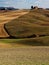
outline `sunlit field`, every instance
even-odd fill
[[[48,17],[49,13],[49,10],[16,10],[18,11],[14,10],[16,11],[9,11],[5,12],[5,11],[0,12],[0,65],[49,65],[49,15]]]

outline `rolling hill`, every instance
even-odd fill
[[[32,38],[36,37],[49,36],[49,10],[43,9],[35,9],[33,10],[29,10],[29,13],[26,14],[18,18],[16,18],[5,24],[5,28],[8,33],[11,37],[18,38]]]
[[[16,18],[17,20],[18,17],[23,15],[27,13],[27,12],[20,10],[8,11],[10,10],[7,11],[4,10],[0,11],[0,38],[5,38],[11,36],[9,35],[8,34],[5,30],[4,28],[4,24],[7,23]]]
[[[8,12],[2,11],[0,13],[0,38],[6,38],[3,40],[4,39],[0,40],[0,41],[4,43],[14,43],[22,45],[27,45],[31,46],[29,45],[34,46],[49,46],[49,10],[43,9],[34,9],[32,10],[19,10],[15,11],[17,10],[13,11],[6,11]],[[7,39],[8,38],[10,39]]]

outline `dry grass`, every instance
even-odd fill
[[[17,19],[15,19],[10,22],[6,24],[5,23],[5,28],[6,28],[9,34],[10,35],[14,37],[20,38],[23,37],[21,38],[26,37],[33,35],[34,34],[38,36],[39,35],[43,35],[47,36],[45,35],[49,36],[49,17],[44,14],[48,14],[49,16],[49,10],[29,10],[31,11],[27,14],[22,16]]]
[[[0,10],[0,37],[9,37],[8,33],[5,31],[4,26],[5,23],[9,22],[14,19],[19,17],[27,13],[28,12],[26,12],[22,10],[17,10],[19,11],[9,11],[5,12],[3,11],[1,12]]]
[[[49,65],[49,47],[48,46],[31,46],[37,44],[38,45],[38,43],[40,44],[42,44],[42,43],[40,43],[41,40],[45,44],[44,42],[45,39],[46,45],[49,42],[49,37],[46,38],[46,37],[43,37],[43,38],[37,38],[37,39],[34,38],[34,39],[0,39],[0,65]],[[36,42],[34,42],[36,40]],[[31,43],[33,44],[31,45]],[[37,43],[37,42],[39,42]]]
[[[0,65],[49,65],[49,47],[25,47],[23,48],[0,48]]]
[[[49,65],[49,47],[44,47],[49,45],[49,36],[46,37],[46,36],[42,37],[31,38],[27,39],[29,38],[21,39],[0,39],[0,65]],[[39,10],[35,11],[36,10],[32,11],[31,10],[30,14],[29,14],[22,16],[18,19],[16,19],[10,22],[10,24],[8,23],[9,26],[5,28],[7,28],[7,30],[11,31],[9,33],[16,36],[18,36],[16,35],[23,36],[21,35],[25,36],[34,34],[38,35],[36,34],[40,35],[38,34],[44,34],[48,35],[49,33],[49,26],[46,25],[49,24],[49,19],[46,15],[45,17],[45,14],[49,14],[49,11],[44,11],[46,10],[42,11],[39,12]],[[3,32],[5,31],[4,28],[4,24],[15,18],[15,16],[17,17],[17,15],[20,15],[23,14],[21,12],[23,11],[20,12],[20,10],[19,13],[21,13],[21,14],[18,14],[18,13],[15,15],[16,11],[14,12],[15,11],[9,12],[9,11],[4,13],[2,12],[0,15],[0,19],[1,17],[0,22],[0,35],[3,36],[8,36]],[[45,26],[42,25],[43,23],[44,25]],[[24,15],[24,10],[23,12]],[[35,14],[36,12],[36,16]],[[16,29],[16,33],[15,31]],[[21,33],[23,34],[20,34]]]

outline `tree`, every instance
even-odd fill
[[[32,9],[35,7],[31,6],[31,10]]]

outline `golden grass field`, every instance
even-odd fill
[[[20,43],[34,46],[49,46],[49,10],[43,9],[36,9],[32,10],[21,10],[24,12],[22,13],[27,12],[26,14],[14,19],[9,22],[4,24],[5,29],[10,36],[11,37],[18,40],[19,39],[20,39],[22,40],[18,42],[19,43],[22,44]],[[16,43],[17,43],[17,41],[15,41]]]
[[[34,46],[30,45],[32,46],[25,44],[27,45],[18,43],[19,41],[20,40],[12,39],[0,39],[0,65],[49,65],[49,46]],[[16,44],[16,42],[17,42],[17,43]]]
[[[22,10],[19,11],[6,11],[8,12],[3,11],[1,12],[0,10],[0,37],[9,37],[8,33],[5,31],[4,26],[5,23],[9,22],[14,19],[19,17],[27,13],[29,13]]]
[[[16,11],[3,11],[1,12],[0,10],[0,38],[5,38],[5,39],[0,39],[0,65],[49,65],[49,10],[16,10],[18,11],[14,10]],[[17,35],[17,40],[16,38],[14,39],[6,39],[7,36],[8,38],[9,36],[13,36],[16,37]],[[4,27],[5,26],[8,32],[8,34],[6,31]],[[37,37],[32,37],[33,34],[37,35],[35,36]]]
[[[13,20],[12,20],[9,22],[5,24],[5,27],[10,36],[12,36],[18,38],[26,38],[30,37],[31,38],[32,36],[32,39],[34,34],[36,37],[45,36],[49,36],[49,15],[48,17],[49,13],[49,10],[42,10],[36,9],[38,10],[28,10],[30,11],[26,14],[18,18],[16,18]]]
[[[49,65],[49,47],[19,47],[17,48],[0,48],[0,65]]]

